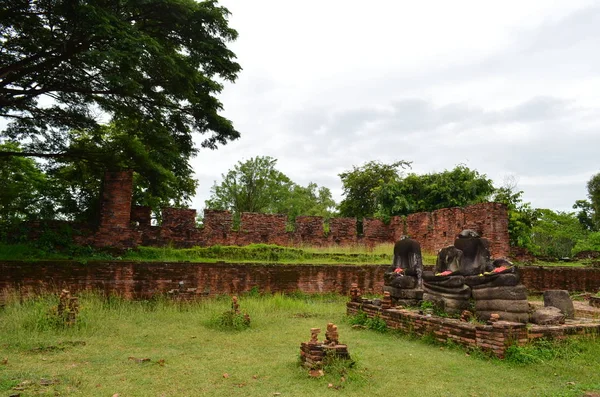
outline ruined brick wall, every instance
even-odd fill
[[[333,244],[342,245],[351,245],[356,243],[357,239],[357,222],[355,218],[333,218],[329,220],[329,231],[328,238]]]
[[[324,218],[316,216],[300,216],[296,218],[295,224],[294,237],[293,241],[296,245],[325,246],[330,244],[325,234],[324,223]]]
[[[241,217],[241,225],[239,231],[235,233],[235,238],[231,243],[237,245],[246,245],[254,243],[262,243],[282,245],[290,245],[290,234],[286,231],[287,215],[278,214],[243,213]]]
[[[452,245],[457,234],[464,229],[472,229],[490,242],[490,251],[493,257],[508,257],[510,253],[508,230],[508,217],[506,208],[503,204],[495,203],[482,203],[463,208],[450,208],[438,210],[431,213],[418,213],[408,215],[406,219],[406,233],[413,238],[420,242],[423,251],[434,252],[446,246]]]
[[[322,265],[281,265],[206,263],[151,263],[129,262],[89,262],[85,264],[72,261],[52,262],[29,262],[5,261],[0,263],[0,292],[13,289],[34,293],[46,291],[57,291],[64,287],[73,292],[85,290],[96,290],[106,293],[118,294],[128,298],[148,298],[177,288],[182,280],[185,288],[196,288],[198,292],[206,295],[237,294],[256,288],[260,291],[280,292],[331,293],[347,294],[352,283],[357,283],[363,291],[373,293],[382,293],[382,280],[386,266]]]
[[[600,291],[600,269],[592,268],[554,267],[543,267],[527,266],[519,268],[522,283],[527,287],[530,292],[540,292],[551,289],[556,289],[574,291],[583,291],[595,293]]]
[[[139,226],[150,226],[152,218],[151,215],[151,208],[147,206],[133,206],[131,209],[131,213],[130,218],[132,223],[136,223]]]
[[[232,237],[231,236],[233,232],[233,214],[229,211],[223,211],[206,209],[204,212],[204,222],[202,238],[199,241],[199,245],[213,245],[217,244],[224,245],[230,243]]]
[[[106,172],[104,177],[101,196],[100,228],[127,228],[130,226],[131,212],[131,205],[133,189],[133,171],[120,171],[116,172]]]
[[[353,218],[334,218],[328,220],[329,230],[325,228],[325,219],[313,216],[296,217],[293,231],[286,231],[287,219],[286,215],[274,215],[251,213],[242,213],[240,226],[235,231],[232,214],[228,211],[204,210],[204,227],[196,228],[196,211],[192,209],[166,208],[162,209],[162,225],[151,227],[151,212],[149,207],[132,207],[133,172],[106,172],[101,199],[101,216],[98,228],[91,236],[77,237],[75,242],[100,247],[133,248],[139,245],[164,246],[170,244],[180,247],[219,245],[245,245],[253,243],[262,243],[289,246],[308,245],[312,246],[351,245],[363,244],[369,246],[385,243],[394,243],[405,233],[418,241],[425,252],[436,252],[441,248],[452,244],[457,234],[465,228],[471,228],[490,241],[490,250],[494,258],[509,256],[508,219],[506,206],[496,203],[484,203],[462,208],[449,208],[427,213],[412,214],[405,217],[393,217],[388,224],[376,219],[363,219],[363,235],[357,235],[357,220]]]
[[[38,262],[0,261],[0,290],[21,289],[26,292],[38,292],[66,288],[72,291],[92,289],[121,295],[131,298],[147,298],[177,288],[179,281],[183,281],[186,288],[196,288],[200,293],[215,294],[235,294],[249,291],[255,287],[260,291],[283,292],[327,293],[332,292],[348,294],[351,284],[356,283],[363,292],[383,294],[383,275],[389,266],[383,265],[299,265],[202,263],[174,263],[106,262],[94,261],[83,264],[73,261],[50,261]],[[600,269],[553,268],[521,267],[522,281],[530,293],[553,289],[595,292],[600,289]]]

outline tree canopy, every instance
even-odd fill
[[[579,221],[586,230],[593,231],[600,231],[600,173],[593,175],[587,183],[588,196],[588,200],[577,200],[573,206],[573,209],[578,209],[577,217]]]
[[[243,212],[253,212],[275,214],[287,214],[291,222],[299,215],[310,215],[327,217],[331,216],[335,203],[328,188],[320,187],[314,183],[310,183],[305,187],[299,185],[290,180],[286,175],[276,169],[277,160],[268,156],[258,156],[245,161],[240,161],[226,174],[222,174],[222,180],[220,184],[215,183],[211,189],[211,197],[205,203],[206,207],[212,209],[231,210],[237,218]]]
[[[381,185],[377,192],[378,200],[378,206],[375,216],[386,219],[391,216],[404,215],[417,212],[429,212],[444,208],[457,207],[462,207],[482,202],[488,201],[494,191],[492,180],[463,165],[457,165],[454,169],[420,175],[412,173],[386,184]]]
[[[29,149],[38,155],[66,155],[71,131],[98,127],[103,112],[116,121],[128,118],[141,132],[146,144],[151,144],[153,135],[162,135],[167,143],[178,146],[186,155],[192,152],[191,132],[211,133],[201,144],[210,147],[240,136],[229,121],[218,114],[221,104],[215,96],[222,88],[221,80],[234,81],[240,69],[226,43],[237,38],[237,32],[227,26],[228,11],[213,1],[196,2],[192,0],[71,1],[61,0],[47,1],[16,0],[3,3],[0,15],[0,116],[12,120],[3,134],[17,140],[30,139]]]
[[[360,220],[366,217],[373,217],[377,211],[379,191],[389,184],[396,182],[400,179],[400,170],[409,167],[411,163],[403,160],[388,164],[375,161],[370,161],[359,167],[353,166],[353,169],[339,174],[342,182],[343,192],[344,197],[339,206],[339,211],[341,216],[350,217],[355,217]]]
[[[506,205],[508,214],[508,223],[509,241],[511,246],[527,248],[531,250],[534,246],[532,240],[532,230],[538,219],[541,215],[539,210],[533,208],[529,202],[524,202],[522,196],[524,192],[516,189],[516,184],[503,186],[497,189],[494,194],[493,199],[496,202],[502,203]]]
[[[342,181],[344,198],[340,205],[340,213],[344,216],[356,217],[360,220],[365,217],[375,217],[386,220],[392,216],[405,215],[417,212],[432,211],[443,208],[470,205],[488,200],[494,191],[492,181],[485,176],[463,165],[458,165],[454,169],[441,172],[418,175],[412,172],[407,175],[401,174],[400,170],[410,166],[410,162],[400,161],[390,164],[384,164],[371,161],[360,167],[353,167],[353,170],[340,174]]]
[[[43,217],[48,215],[52,208],[43,192],[49,187],[46,176],[32,159],[19,157],[8,157],[4,158],[0,157],[0,227],[9,223],[33,219],[36,217]],[[21,150],[18,144],[9,142],[0,145],[0,149],[4,150],[17,151]]]
[[[0,139],[19,142],[21,150],[1,149],[0,157],[34,156],[56,160],[55,166],[64,174],[68,168],[111,169],[122,167],[133,168],[142,177],[137,193],[148,191],[160,201],[182,201],[194,194],[195,184],[190,182],[193,173],[187,162],[199,150],[193,139],[194,135],[202,136],[200,146],[214,149],[218,145],[239,137],[231,122],[219,114],[223,106],[215,96],[222,91],[224,81],[234,81],[241,68],[226,44],[236,39],[238,33],[228,26],[228,11],[213,0],[198,2],[191,0],[72,1],[62,0],[45,1],[15,0],[2,3],[0,10],[0,118],[9,122],[0,133]],[[109,140],[106,128],[109,123],[111,130]]]

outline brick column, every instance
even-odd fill
[[[101,229],[110,228],[129,228],[131,217],[131,207],[133,188],[133,171],[129,170],[127,171],[107,171],[104,176],[101,200],[100,224],[99,225]]]

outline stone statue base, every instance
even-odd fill
[[[389,292],[392,299],[393,304],[397,305],[408,306],[419,306],[423,298],[423,290],[414,288],[412,289],[399,288],[385,285],[382,290],[385,292]]]
[[[471,290],[464,282],[464,277],[459,275],[453,276],[436,276],[431,273],[424,275],[424,288],[423,300],[432,302],[447,313],[452,315],[457,314],[461,314],[463,310],[470,310],[470,304]]]
[[[475,313],[478,318],[485,321],[489,320],[492,314],[498,314],[500,320],[507,321],[525,323],[529,322],[529,305],[527,299],[527,291],[524,285],[519,284],[519,277],[517,273],[502,273],[498,274],[479,276],[470,276],[465,278],[466,284],[470,286],[472,290],[472,295],[475,301]]]

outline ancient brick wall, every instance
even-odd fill
[[[352,283],[357,283],[364,292],[381,293],[383,276],[386,266],[322,265],[281,265],[206,263],[170,263],[110,262],[89,262],[85,264],[72,261],[42,262],[29,262],[5,261],[0,263],[0,291],[15,289],[33,293],[48,291],[55,291],[66,288],[74,292],[84,290],[94,290],[121,295],[128,298],[148,298],[158,294],[162,294],[179,287],[179,282],[183,281],[184,288],[196,288],[199,294],[213,295],[224,294],[239,294],[256,288],[260,291],[282,292],[328,293],[332,292],[347,294]]]
[[[357,222],[355,218],[333,218],[329,220],[329,232],[328,236],[329,240],[334,244],[341,245],[351,245],[356,243],[357,239]]]
[[[324,223],[324,218],[316,216],[300,216],[296,218],[295,223],[294,237],[293,241],[298,245],[323,246],[329,245],[329,242],[325,234]]]
[[[231,243],[237,245],[246,245],[254,243],[264,243],[281,245],[285,246],[290,244],[290,235],[286,230],[287,216],[279,214],[243,213],[241,217],[241,224],[239,232],[232,234],[233,240],[230,240]]]
[[[352,283],[357,283],[362,292],[383,294],[383,275],[389,266],[383,265],[299,265],[200,263],[89,262],[84,264],[72,261],[48,261],[38,262],[0,261],[0,290],[17,289],[34,292],[64,288],[74,291],[94,289],[131,298],[147,298],[177,288],[179,282],[183,281],[186,288],[197,288],[199,293],[216,294],[233,294],[246,292],[256,287],[260,291],[283,292],[302,291],[308,293],[325,293],[332,292],[348,294]],[[523,283],[531,293],[552,289],[595,292],[600,290],[600,269],[524,267],[520,269]]]
[[[577,322],[554,326],[514,323],[503,321],[487,324],[475,324],[450,318],[444,318],[419,314],[413,311],[400,309],[383,309],[379,306],[358,302],[348,302],[347,307],[347,315],[355,315],[360,312],[364,313],[370,318],[378,317],[384,321],[389,328],[399,330],[405,333],[420,336],[431,336],[441,343],[451,342],[471,348],[478,348],[492,353],[500,358],[504,358],[508,347],[512,345],[522,345],[539,338],[551,338],[563,339],[569,336],[580,335],[600,335],[600,325],[596,322]]]
[[[357,220],[353,218],[334,218],[328,220],[329,230],[325,229],[325,219],[313,216],[300,216],[295,220],[294,231],[286,231],[287,217],[283,215],[273,215],[250,213],[242,213],[239,227],[235,231],[232,214],[228,211],[204,210],[204,227],[196,228],[196,211],[192,209],[166,208],[162,209],[162,223],[159,227],[151,225],[150,207],[131,207],[133,176],[132,171],[106,172],[101,199],[101,215],[99,224],[93,235],[84,234],[75,238],[75,242],[100,247],[133,248],[139,245],[150,245],[161,246],[170,244],[181,247],[204,246],[219,244],[224,245],[245,245],[253,243],[263,243],[289,246],[307,245],[316,246],[343,245],[362,245],[371,246],[383,243],[394,243],[405,233],[418,241],[425,252],[436,252],[441,248],[452,244],[456,235],[465,228],[471,228],[490,241],[490,250],[494,258],[509,256],[508,217],[505,205],[495,203],[484,203],[462,208],[449,208],[427,213],[412,214],[405,217],[393,217],[388,224],[376,219],[363,219],[363,235],[357,235]]]
[[[131,213],[130,218],[132,223],[136,224],[139,226],[150,226],[152,218],[151,215],[151,207],[147,206],[133,206],[131,209]]]
[[[595,293],[600,291],[600,269],[594,268],[551,267],[544,267],[526,266],[519,268],[522,283],[527,287],[530,292],[539,292],[551,289],[557,289],[573,291],[583,291]]]

